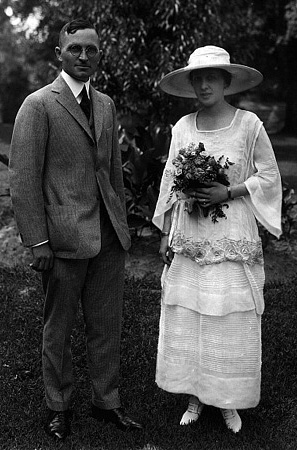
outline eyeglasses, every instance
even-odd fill
[[[68,48],[68,49],[73,56],[76,57],[80,57],[84,49],[79,45],[73,45]],[[90,46],[85,48],[85,53],[88,59],[92,59],[93,58],[97,55],[99,51],[96,47],[92,46]]]

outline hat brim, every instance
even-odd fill
[[[170,72],[161,79],[159,85],[162,90],[167,93],[175,96],[189,98],[196,98],[196,95],[190,80],[190,72],[194,70],[209,68],[214,68],[223,69],[231,73],[232,77],[230,86],[225,89],[225,95],[232,95],[255,87],[261,83],[263,79],[263,75],[257,70],[247,66],[236,64],[223,64],[219,65],[205,65],[195,66],[189,66]]]

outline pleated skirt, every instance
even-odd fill
[[[254,407],[259,403],[260,397],[261,373],[261,315],[256,312],[256,308],[252,308],[246,311],[233,311],[223,315],[216,315],[212,312],[216,309],[211,305],[212,314],[207,314],[205,310],[205,301],[203,301],[203,313],[199,312],[199,301],[196,309],[187,308],[185,298],[177,304],[172,304],[168,296],[173,293],[180,296],[190,296],[189,285],[186,281],[190,272],[192,279],[201,280],[209,276],[215,286],[218,280],[226,278],[226,273],[234,268],[237,290],[241,272],[243,285],[247,285],[245,272],[241,265],[219,264],[210,270],[205,267],[201,267],[188,259],[179,255],[172,266],[172,270],[175,274],[179,273],[179,288],[177,288],[176,280],[171,282],[170,273],[171,267],[163,282],[163,298],[162,296],[157,360],[156,381],[159,387],[169,392],[188,394],[196,396],[205,404],[221,408],[243,409]],[[232,293],[232,282],[229,277],[225,284],[229,283],[231,295]],[[195,295],[199,297],[199,288],[195,287]],[[251,291],[243,289],[246,295],[252,295]],[[227,296],[226,291],[222,285],[222,295]],[[196,271],[195,278],[192,271]],[[209,298],[213,298],[210,291]],[[219,305],[223,304],[221,298]],[[187,275],[185,278],[185,266]]]

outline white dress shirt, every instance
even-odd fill
[[[81,92],[84,86],[85,85],[87,92],[89,99],[90,97],[89,91],[90,85],[90,80],[89,78],[87,82],[80,81],[75,79],[68,74],[63,70],[62,69],[61,74],[61,75],[71,90],[78,103],[80,103],[82,95]]]

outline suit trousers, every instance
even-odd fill
[[[125,253],[116,235],[104,208],[101,218],[101,238],[102,242],[99,254],[92,258],[80,260],[55,258],[53,268],[43,275],[43,286],[45,294],[43,343],[42,356],[46,403],[49,408],[58,411],[63,411],[70,407],[73,388],[73,374],[71,344],[71,336],[80,300],[84,317],[88,363],[92,387],[92,401],[94,405],[104,409],[112,409],[120,406],[120,402],[118,390],[120,357],[120,341],[123,297]]]

